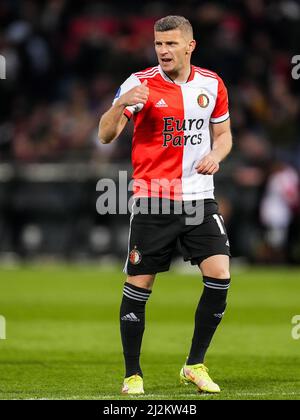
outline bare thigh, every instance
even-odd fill
[[[203,275],[204,276],[213,278],[221,280],[226,280],[230,278],[230,260],[228,256],[226,255],[216,255],[210,257],[206,259],[201,263],[199,267]]]
[[[152,290],[153,284],[155,279],[155,275],[139,275],[135,276],[128,276],[127,279],[127,283],[131,284],[137,287],[139,287],[145,289]]]

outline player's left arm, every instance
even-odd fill
[[[230,127],[228,96],[227,89],[222,79],[216,74],[218,85],[217,95],[214,109],[211,115],[210,122],[210,127],[212,142],[212,151],[203,157],[196,168],[197,172],[204,175],[214,175],[219,169],[220,162],[230,153],[232,146],[232,137]]]
[[[229,117],[226,121],[219,123],[210,125],[212,137],[212,151],[203,158],[199,163],[196,169],[199,174],[209,175],[213,175],[219,171],[220,162],[223,161],[230,152],[232,148],[232,136],[230,126],[230,121]]]
[[[212,137],[212,149],[210,153],[203,157],[203,158],[199,163],[196,168],[197,172],[204,175],[213,175],[218,172],[220,167],[220,163],[227,157],[230,152],[232,148],[232,137],[230,125],[230,120],[229,117],[226,121],[219,123],[210,125]]]

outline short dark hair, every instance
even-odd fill
[[[183,32],[187,32],[191,34],[193,38],[193,29],[191,24],[188,19],[182,16],[171,15],[160,19],[159,20],[155,22],[154,29],[157,32],[163,32],[171,30],[178,29],[182,30]]]

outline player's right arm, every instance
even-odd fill
[[[146,104],[149,96],[149,89],[147,86],[147,80],[137,86],[136,86],[121,95],[118,99],[114,101],[113,106],[100,118],[98,136],[102,144],[106,144],[110,143],[114,140],[119,137],[125,126],[128,121],[128,117],[125,113],[126,108],[131,113],[137,111]]]

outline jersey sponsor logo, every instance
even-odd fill
[[[163,120],[164,124],[163,131],[163,147],[167,147],[171,145],[175,147],[186,146],[189,141],[193,146],[201,144],[202,140],[202,132],[192,135],[185,134],[181,135],[181,134],[174,135],[175,132],[195,131],[199,131],[203,128],[204,120],[202,119],[177,119],[173,117],[164,117]]]
[[[137,249],[137,247],[135,247],[134,250],[131,251],[129,257],[129,261],[130,259],[131,264],[136,265],[140,264],[141,260],[142,262],[142,257],[140,252]]]
[[[209,97],[205,94],[202,93],[198,96],[197,100],[198,104],[201,108],[207,108],[207,107],[209,104]]]
[[[155,107],[160,108],[164,107],[168,107],[167,103],[163,100],[165,99],[161,99],[156,103]]]

